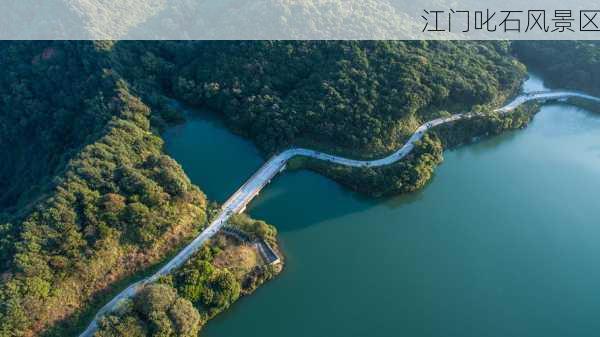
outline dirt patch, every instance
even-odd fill
[[[252,245],[229,245],[216,255],[213,262],[218,268],[226,268],[234,274],[238,280],[242,280],[245,276],[248,273],[255,267],[261,264],[262,262],[260,255],[255,245]]]

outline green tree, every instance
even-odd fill
[[[151,313],[156,312],[166,312],[172,305],[177,297],[177,294],[175,289],[164,284],[151,284],[153,285],[146,286],[134,300],[134,308],[145,317],[150,317]]]
[[[190,301],[183,298],[178,298],[169,311],[169,315],[177,332],[177,336],[182,337],[196,337],[203,322],[202,321],[199,313]]]

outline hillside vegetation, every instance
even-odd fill
[[[335,42],[275,42],[260,41],[256,42],[206,42],[188,43],[184,51],[180,46],[177,53],[156,47],[142,58],[131,62],[132,66],[139,65],[152,71],[159,65],[170,70],[161,73],[163,85],[178,98],[189,104],[206,106],[221,114],[231,128],[253,139],[262,150],[269,153],[294,145],[309,145],[328,148],[336,152],[354,151],[363,155],[378,156],[391,151],[404,141],[419,123],[447,112],[462,112],[471,110],[474,106],[488,104],[501,100],[518,89],[525,72],[524,67],[509,55],[509,44],[500,42],[421,42],[391,41]]]
[[[234,272],[239,265],[236,260],[230,264],[216,263],[223,254],[229,253],[237,247],[244,247],[248,249],[248,245],[232,240],[221,235],[208,243],[181,268],[172,275],[159,280],[158,284],[147,286],[119,312],[109,316],[102,320],[96,337],[135,337],[150,336],[173,337],[196,337],[199,331],[208,320],[225,310],[241,296],[249,294],[265,281],[273,277],[281,270],[280,266],[265,265],[261,262],[240,273]],[[255,221],[244,216],[236,216],[231,221],[232,225],[248,234],[270,242],[275,245],[276,230],[262,221]]]
[[[568,89],[582,90],[592,94],[600,94],[600,42],[596,41],[515,41],[513,47],[519,58],[533,69],[542,73],[545,81],[548,85],[559,88]]]
[[[1,69],[2,89],[2,143],[11,145],[2,147],[2,198],[6,213],[0,249],[3,275],[0,290],[0,336],[25,336],[37,334],[53,326],[51,335],[65,336],[58,323],[64,320],[71,323],[87,304],[116,282],[161,260],[165,255],[202,228],[206,221],[207,199],[187,178],[178,164],[162,153],[162,140],[150,131],[150,110],[137,98],[131,95],[126,84],[110,71],[104,51],[93,43],[82,42],[40,43],[7,43],[0,49],[1,57],[8,66]]]
[[[108,76],[102,76],[102,59],[91,44],[63,43],[59,46],[51,43],[21,42],[17,43],[2,41],[0,45],[0,62],[2,66],[0,80],[0,98],[3,104],[0,105],[0,144],[0,157],[7,160],[0,161],[0,189],[4,192],[0,196],[0,208],[4,208],[24,206],[37,195],[43,192],[44,185],[86,144],[94,140],[93,135],[98,134],[117,111],[107,106],[114,84]]]

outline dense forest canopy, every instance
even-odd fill
[[[0,141],[0,158],[9,159],[0,161],[0,208],[23,205],[36,195],[47,181],[39,181],[40,176],[51,179],[81,147],[94,139],[89,137],[102,129],[114,112],[106,105],[110,102],[102,93],[109,95],[111,83],[102,73],[103,61],[99,53],[93,51],[93,45],[70,42],[57,44],[50,42],[11,42],[1,41],[0,46],[0,62],[2,66],[0,80],[0,98],[2,102],[0,106]]]
[[[191,61],[172,76],[172,92],[189,104],[204,105],[222,113],[231,127],[255,140],[264,151],[272,152],[288,146],[302,144],[312,145],[325,144],[344,150],[353,149],[378,155],[392,150],[421,122],[444,111],[461,112],[469,110],[475,105],[487,104],[512,93],[519,85],[524,75],[524,68],[510,56],[508,43],[496,42],[440,42],[382,41],[360,42],[207,42],[194,44]]]
[[[600,94],[600,41],[574,41],[514,41],[514,50],[522,61],[529,65],[532,69],[543,73],[545,81],[550,85],[560,88],[582,90],[594,94]]]
[[[111,68],[103,45],[89,42],[19,43],[4,43],[0,56],[8,65],[0,68],[3,100],[1,125],[2,149],[2,199],[6,214],[1,227],[0,258],[3,275],[0,290],[0,336],[17,336],[37,334],[44,330],[49,335],[63,336],[67,334],[57,322],[74,322],[88,303],[112,284],[159,261],[176,246],[196,233],[206,222],[207,199],[187,178],[179,165],[162,152],[162,140],[150,131],[150,109],[129,91],[128,87]],[[10,205],[18,207],[21,212],[11,212]]]

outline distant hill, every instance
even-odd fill
[[[350,39],[384,39],[413,38],[422,28],[417,13],[406,12],[405,5],[385,0],[307,0],[303,1],[285,0],[257,0],[253,1],[235,0],[203,1],[181,0],[55,0],[41,2],[33,0],[6,1],[0,4],[1,13],[15,13],[7,16],[7,20],[1,24],[0,36],[22,38],[37,38],[41,37],[79,39],[150,39],[264,39],[284,38],[289,39],[317,39],[333,36]]]
[[[455,31],[451,34],[422,32],[424,21],[421,17],[425,10],[457,11],[470,10],[472,25],[474,10],[496,12],[494,19],[498,25],[505,15],[502,10],[524,10],[522,21],[523,29],[527,22],[527,11],[531,9],[547,9],[547,24],[552,24],[553,10],[565,7],[557,0],[533,0],[526,3],[516,0],[507,0],[502,2],[465,0],[433,0],[421,1],[399,0],[174,0],[9,0],[0,2],[0,13],[8,13],[0,23],[0,37],[19,39],[27,38],[108,39],[254,39],[422,39],[427,38],[444,39],[460,37],[459,26],[465,24],[464,14],[454,14]],[[516,38],[532,38],[532,35],[488,35],[483,31],[475,31],[472,27],[470,37],[499,39]],[[578,9],[586,9],[583,0],[575,0],[569,7],[576,15]],[[538,34],[535,38],[549,38]],[[440,20],[445,20],[447,13]]]
[[[292,1],[288,0],[263,0],[249,1],[235,0],[194,2],[181,0],[171,2],[158,14],[139,26],[133,28],[125,37],[134,38],[146,35],[149,31],[156,32],[158,38],[175,38],[183,36],[217,39],[321,39],[328,36],[335,36],[348,39],[388,39],[402,37],[409,38],[422,28],[408,15],[384,0],[363,0],[359,1],[321,0]]]

